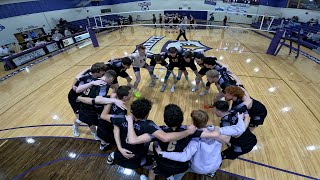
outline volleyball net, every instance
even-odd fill
[[[196,29],[207,29],[226,28],[243,29],[273,32],[281,25],[276,18],[276,16],[263,15],[259,14],[253,14],[242,12],[213,11],[207,10],[187,10],[173,9],[171,10],[156,10],[136,11],[113,13],[98,15],[94,16],[93,21],[89,24],[95,29],[103,29],[125,27],[136,26],[157,27],[161,27],[172,26],[178,22],[175,22],[174,17],[177,16],[181,19],[185,18],[189,19],[182,24],[186,24],[185,25],[194,27]],[[191,16],[195,19],[194,24],[191,24]],[[155,24],[153,15],[155,15]],[[160,21],[160,16],[162,17],[162,21]],[[181,21],[177,23],[181,25]],[[223,22],[226,18],[226,23]]]

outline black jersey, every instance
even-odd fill
[[[108,143],[115,144],[113,130],[113,126],[110,122],[100,119],[99,118],[99,122],[97,130],[97,134],[99,138]],[[127,114],[127,110],[126,109],[122,109],[114,104],[112,104],[109,114],[118,115],[125,115]]]
[[[188,145],[191,140],[196,137],[200,137],[202,132],[197,130],[195,133],[177,141],[167,142],[167,143],[160,141],[162,140],[157,140],[159,145],[163,151],[172,152],[183,152],[184,148]],[[185,162],[179,162],[160,157],[161,156],[155,155],[157,166],[164,166],[168,167],[165,169],[172,169],[172,172],[177,172],[177,169],[181,169],[182,173],[183,172],[189,168],[189,161]],[[183,125],[174,130],[170,127],[166,126],[162,126],[160,127],[163,131],[167,133],[174,132],[181,132],[186,130],[188,126]]]
[[[174,24],[178,24],[179,23],[179,19],[177,18],[173,18],[173,22]]]
[[[114,70],[116,72],[117,76],[119,76],[125,78],[129,76],[126,71],[128,69],[126,68],[122,65],[122,61],[120,60],[109,60],[108,63],[106,63],[108,70]]]
[[[227,86],[236,85],[236,81],[231,77],[228,71],[224,66],[223,68],[222,68],[219,70],[218,71],[220,76],[218,81],[217,83],[222,89],[224,93],[224,90]]]
[[[83,92],[82,91],[82,96],[85,97],[96,98],[94,97],[101,96],[106,97],[107,94],[109,90],[110,86],[109,84],[105,84],[107,85],[96,86],[94,85],[89,88]],[[98,80],[98,79],[92,76],[87,76],[80,78],[79,86],[80,85],[81,85],[92,82],[93,81]],[[96,109],[94,108],[102,109],[102,106],[100,105],[90,105],[82,103],[81,102],[81,107],[92,110]]]
[[[147,154],[149,143],[145,144],[140,144],[132,145],[127,143],[128,124],[126,119],[124,115],[117,116],[119,115],[114,115],[114,116],[110,118],[112,124],[113,124],[119,127],[120,131],[120,138],[122,147],[132,152],[132,153],[136,155],[132,158],[128,159],[122,156],[120,152],[117,150],[115,154],[115,161],[121,166],[126,168],[135,169],[141,167],[141,161]],[[150,135],[160,129],[153,121],[149,120],[140,120],[138,121],[134,121],[134,127],[135,133],[139,136],[146,133],[150,134]]]
[[[243,134],[241,136],[237,137],[231,137],[230,142],[233,146],[246,147],[252,147],[256,145],[257,141],[256,136],[247,128]],[[224,127],[229,126],[236,125],[238,121],[238,117],[236,115],[232,114],[229,114],[221,118],[220,127]]]
[[[161,60],[161,62],[157,62],[155,59],[155,55],[157,54],[153,55],[149,55],[146,57],[150,59],[150,66],[156,66],[154,65],[159,64],[165,67],[169,66],[167,65],[169,64],[165,61],[165,57],[162,53],[162,56],[160,53],[161,58],[160,56]]]
[[[181,62],[183,61],[183,57],[182,53],[178,52],[177,51],[177,55],[174,57],[173,57],[167,53],[160,54],[164,57],[164,59],[168,58],[169,59],[169,63],[168,68],[169,70],[173,70],[174,67],[182,67],[182,63]]]

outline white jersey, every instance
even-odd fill
[[[141,68],[145,66],[146,62],[146,55],[142,56],[140,56],[138,52],[134,53],[129,56],[132,60],[133,62],[133,65],[132,63],[133,67],[137,67]]]

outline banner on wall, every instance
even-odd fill
[[[151,6],[151,2],[142,2],[138,3],[138,7],[139,5],[141,8],[141,10],[149,10],[149,6]]]
[[[6,28],[4,26],[0,24],[0,31],[4,30]]]
[[[16,66],[19,66],[30,61],[45,55],[46,54],[43,48],[36,50],[23,55],[13,59],[12,61],[14,62]]]
[[[75,43],[72,37],[65,39],[62,40],[64,47],[71,45]]]
[[[246,13],[248,9],[250,6],[249,4],[231,4],[231,5],[226,7],[226,11],[229,12],[235,12],[242,13]]]
[[[204,4],[212,5],[216,5],[217,4],[217,0],[204,0]]]

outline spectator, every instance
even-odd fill
[[[46,44],[46,42],[39,39],[38,39],[35,45],[36,46],[40,46]]]
[[[154,13],[153,16],[153,20],[154,28],[156,28],[156,24],[155,26],[156,22],[156,17]]]
[[[213,13],[210,14],[209,25],[213,25],[214,23],[215,18],[214,17]],[[212,28],[211,26],[210,28]]]
[[[159,14],[159,24],[163,24],[162,23],[163,18],[161,14]]]
[[[13,42],[10,47],[9,50],[14,53],[20,53],[22,49],[22,47],[18,44],[17,44],[14,42]]]
[[[61,49],[63,48],[63,44],[61,40],[63,37],[63,35],[58,32],[60,31],[56,30],[54,34],[52,35],[52,39],[56,42],[60,50]]]
[[[5,46],[1,46],[0,51],[0,57],[4,57],[10,55],[9,49]]]
[[[228,18],[226,15],[223,20],[223,26],[227,26],[227,22]]]
[[[129,24],[132,24],[133,23],[133,19],[131,15],[129,15],[128,20],[129,20]]]
[[[27,49],[29,49],[35,46],[33,41],[31,40],[29,40],[26,46]]]
[[[68,29],[67,27],[64,32],[64,35],[67,36],[73,35],[72,34]]]

